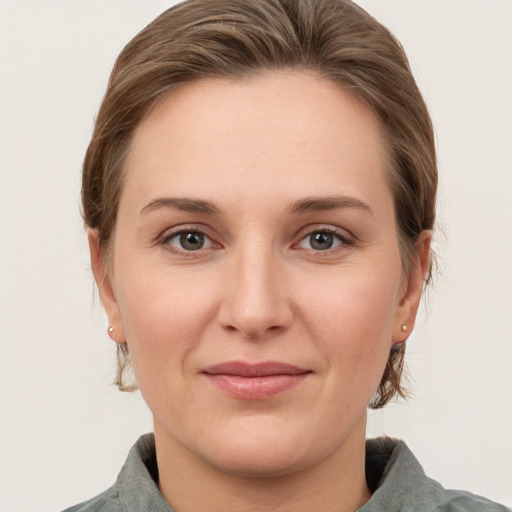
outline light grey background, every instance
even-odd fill
[[[98,493],[111,484],[130,447],[140,433],[151,430],[150,417],[139,395],[122,395],[110,386],[114,367],[114,352],[92,283],[78,203],[81,162],[113,61],[125,43],[171,1],[135,0],[0,0],[0,425],[0,512],[56,511]],[[445,235],[436,234],[442,269],[409,346],[408,363],[414,397],[370,416],[369,435],[384,433],[406,439],[430,475],[449,487],[464,488],[512,505],[512,388],[511,384],[512,354],[512,0],[360,0],[360,4],[391,28],[405,46],[436,125],[441,179],[440,216]]]

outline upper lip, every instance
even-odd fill
[[[213,365],[203,369],[202,373],[213,375],[231,375],[245,377],[262,377],[274,375],[295,375],[309,373],[309,370],[286,363],[271,361],[255,363],[251,363],[240,361],[231,361]]]

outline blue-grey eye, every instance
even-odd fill
[[[167,243],[175,248],[187,251],[194,251],[210,247],[212,244],[211,240],[204,234],[200,232],[194,231],[184,231],[169,237],[166,242]]]
[[[300,248],[304,249],[308,249],[318,251],[323,251],[328,250],[341,245],[344,243],[341,236],[337,235],[336,233],[332,233],[328,231],[314,231],[302,239],[299,245]]]
[[[309,235],[310,239],[310,243],[311,247],[315,250],[326,250],[332,248],[334,241],[334,236],[332,233],[324,232],[317,232]]]

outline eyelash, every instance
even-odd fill
[[[165,233],[161,238],[159,243],[167,250],[176,254],[188,257],[194,257],[197,253],[201,253],[205,250],[217,249],[222,248],[221,244],[214,241],[211,237],[206,234],[204,229],[200,229],[196,227],[181,227],[179,230]],[[185,249],[180,241],[181,248],[173,246],[170,242],[175,238],[184,236],[185,235],[199,235],[208,245],[208,247],[201,247],[197,249]]]
[[[182,227],[176,231],[168,232],[161,237],[159,243],[167,250],[176,254],[187,257],[196,257],[200,254],[204,254],[205,250],[214,250],[222,248],[221,244],[215,241],[201,228],[191,226],[190,228]],[[327,256],[334,252],[338,251],[344,247],[354,245],[355,241],[346,231],[330,227],[320,227],[313,229],[310,228],[305,233],[301,235],[299,241],[293,244],[291,248],[307,251],[319,255]],[[311,237],[320,234],[327,234],[333,237],[339,243],[333,247],[330,247],[325,249],[301,248],[300,245],[309,239],[311,244]],[[169,242],[174,239],[185,235],[199,235],[208,244],[208,248],[203,246],[197,249],[187,249],[183,247],[182,240],[178,242],[181,246],[180,249]]]
[[[319,255],[327,256],[334,252],[338,251],[345,247],[354,245],[354,239],[348,235],[346,231],[334,228],[335,227],[319,227],[316,229],[309,229],[305,235],[301,237],[298,243],[294,244],[294,246],[298,246],[309,239],[311,244],[311,237],[318,234],[327,234],[331,236],[340,243],[339,244],[325,249],[314,249],[313,247],[304,250],[311,250],[314,254]]]

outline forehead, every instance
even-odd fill
[[[382,181],[387,167],[387,155],[380,122],[366,105],[338,85],[310,74],[298,72],[272,72],[247,80],[202,79],[183,86],[170,94],[136,128],[126,163],[127,187],[136,186],[139,191],[151,194],[157,189],[169,187],[169,179],[175,187],[180,187],[180,177],[186,177],[195,182],[194,189],[208,194],[212,182],[245,182],[255,189],[274,185],[289,190],[302,185],[310,186],[318,180],[327,181],[324,187],[331,186],[327,182],[349,170],[358,176],[360,184],[371,188],[377,178]],[[322,195],[330,191],[318,190]]]

